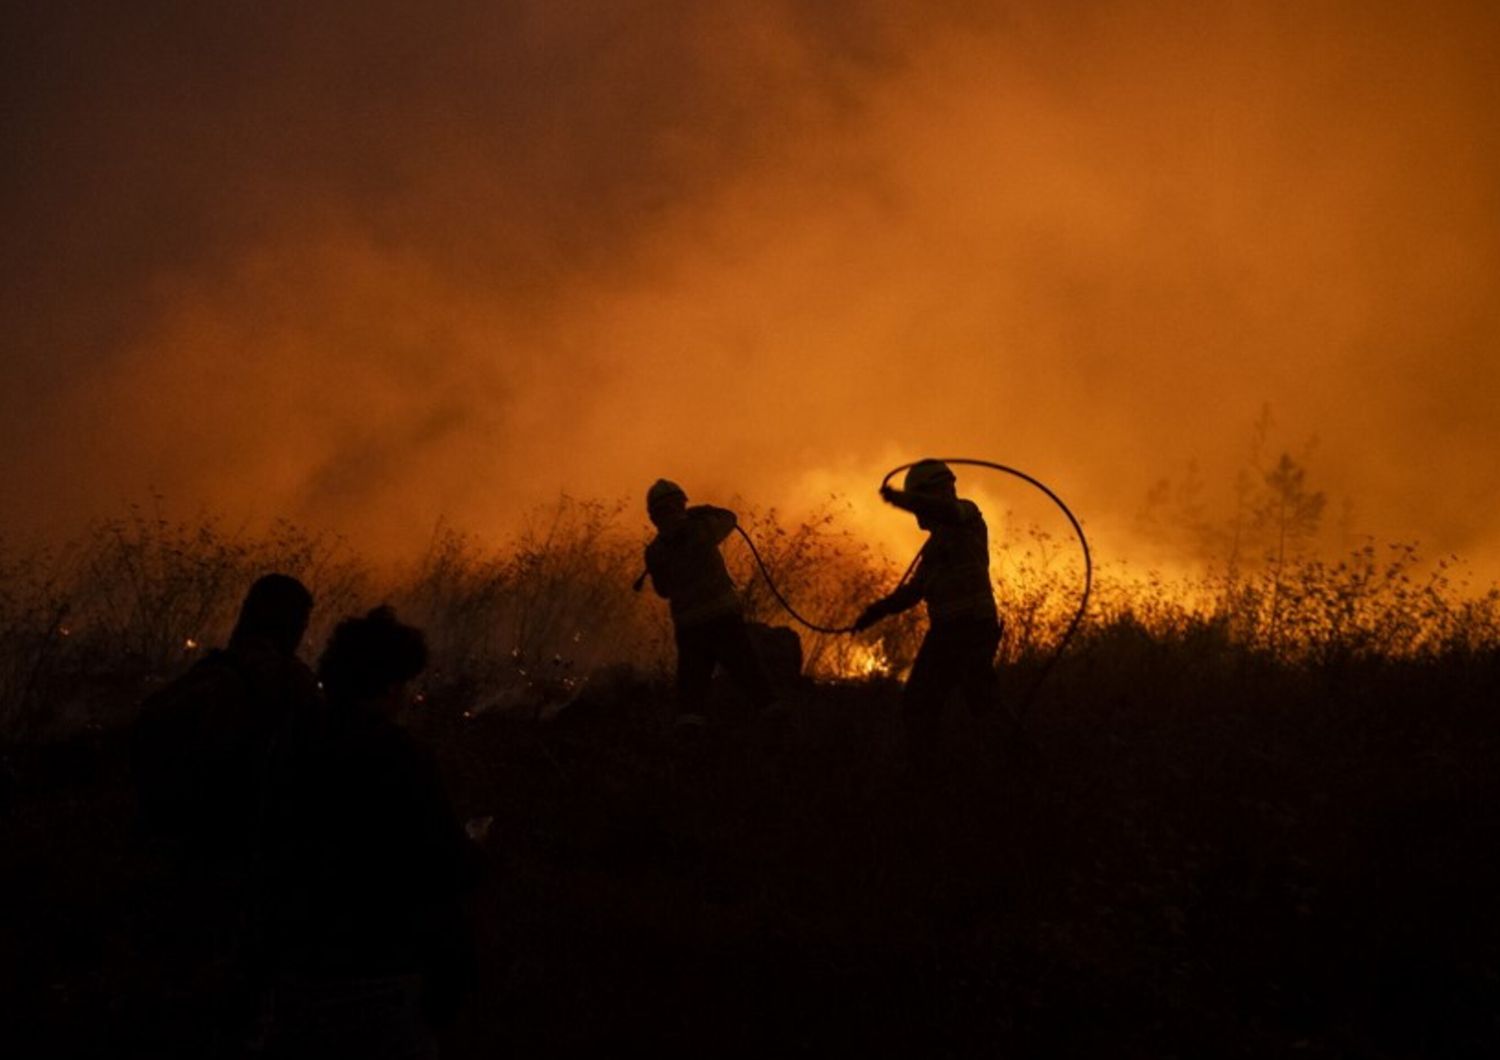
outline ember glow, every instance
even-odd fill
[[[891,676],[892,668],[880,645],[855,644],[847,651],[841,670],[836,676],[847,679],[859,680]]]
[[[376,554],[418,549],[439,521],[495,533],[559,494],[634,498],[659,474],[684,482],[696,498],[797,509],[839,491],[855,498],[870,536],[905,550],[910,528],[872,497],[884,468],[931,452],[978,456],[1027,468],[1067,496],[1108,554],[1164,556],[1135,518],[1153,484],[1197,461],[1207,503],[1228,511],[1260,409],[1273,410],[1267,453],[1294,452],[1348,533],[1417,540],[1498,571],[1500,230],[1495,18],[1491,5],[1247,5],[819,0],[574,3],[363,3],[182,5],[147,16],[130,4],[37,5],[4,15],[6,172],[0,461],[8,491],[4,531],[58,533],[156,489],[177,509],[336,528]],[[993,512],[1031,503],[992,482]]]

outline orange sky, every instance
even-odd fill
[[[54,533],[157,489],[175,506],[333,525],[376,552],[422,543],[438,517],[483,532],[558,494],[635,497],[659,474],[682,480],[694,498],[798,506],[830,489],[872,491],[886,466],[931,452],[984,457],[1026,468],[1065,495],[1110,555],[1142,550],[1132,524],[1150,483],[1195,459],[1222,503],[1264,404],[1274,415],[1272,446],[1309,451],[1310,478],[1367,533],[1420,540],[1500,571],[1500,348],[1500,43],[1489,5],[875,2],[364,2],[344,4],[64,4],[3,18],[6,156],[0,471],[9,487],[4,527]],[[871,506],[872,534],[885,536],[898,519]],[[995,503],[1019,502],[1021,487],[989,484]]]

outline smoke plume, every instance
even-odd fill
[[[1361,532],[1420,540],[1499,568],[1500,418],[1500,178],[1495,16],[1487,5],[1093,3],[854,0],[360,3],[54,3],[4,15],[4,320],[0,446],[8,532],[53,532],[155,489],[172,505],[336,527],[367,548],[392,553],[421,544],[438,519],[496,534],[557,493],[634,498],[658,475],[683,481],[694,498],[796,507],[851,490],[877,537],[901,521],[870,498],[885,467],[924,455],[973,455],[1019,466],[1053,484],[1118,555],[1141,546],[1133,520],[1151,483],[1195,460],[1221,501],[1246,459],[1258,411],[1272,408],[1271,447],[1292,450]],[[976,484],[995,505],[1022,504],[1004,481]]]

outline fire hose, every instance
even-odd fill
[[[1063,654],[1080,625],[1086,612],[1092,586],[1092,556],[1084,531],[1075,515],[1055,492],[1037,479],[1015,468],[989,461],[967,458],[941,458],[941,463],[985,468],[1014,476],[1041,490],[1066,516],[1080,544],[1084,562],[1084,578],[1079,603],[1063,635],[1039,673],[1019,712],[1023,714],[1032,697]],[[737,525],[735,529],[744,540],[771,593],[781,607],[795,620],[813,632],[831,635],[840,635],[855,632],[854,625],[834,627],[813,622],[799,613],[780,591],[755,543],[743,529]],[[883,477],[880,489],[884,490],[895,476],[919,463],[915,461],[894,467]],[[925,550],[925,545],[911,561],[898,584],[898,588],[910,578]],[[643,573],[633,586],[638,590],[642,588],[647,575]]]

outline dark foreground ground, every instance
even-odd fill
[[[1129,670],[1106,672],[1084,659],[1057,675],[1035,708],[1032,752],[987,756],[969,720],[953,714],[942,776],[927,786],[902,781],[894,767],[894,687],[812,688],[784,727],[761,721],[686,744],[660,736],[651,697],[546,727],[490,714],[464,720],[459,703],[431,697],[413,726],[436,748],[463,816],[493,815],[490,876],[477,901],[483,983],[449,1038],[449,1056],[657,1053],[1158,1057],[1261,1056],[1471,1057],[1500,1055],[1500,684],[1495,659],[1289,672],[1244,662],[1192,670],[1139,645]],[[204,969],[183,964],[171,906],[135,833],[120,738],[105,731],[56,748],[12,748],[10,794],[0,827],[5,1019],[15,1056],[188,1055],[204,1040]]]

